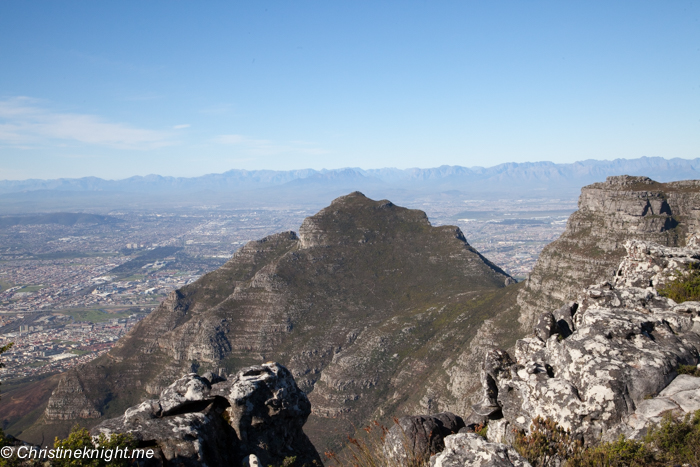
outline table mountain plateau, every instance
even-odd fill
[[[632,239],[655,242],[665,246],[676,247],[685,245],[687,233],[700,231],[700,181],[693,180],[664,183],[658,183],[647,177],[618,176],[608,177],[605,182],[593,184],[582,188],[579,200],[579,210],[570,215],[565,232],[555,241],[545,247],[517,299],[521,312],[521,322],[527,331],[542,311],[556,309],[568,301],[574,300],[582,287],[608,280],[612,280],[619,263],[625,254],[624,242]]]
[[[484,343],[509,347],[519,338],[515,297],[519,285],[470,246],[458,228],[451,226],[432,227],[424,212],[398,207],[387,201],[374,201],[357,192],[334,200],[331,205],[303,222],[298,235],[289,231],[246,244],[226,265],[173,293],[106,354],[85,365],[62,374],[43,412],[37,410],[14,426],[28,426],[18,436],[34,443],[63,434],[77,422],[87,426],[123,413],[126,408],[159,394],[184,373],[212,371],[219,374],[237,372],[240,368],[273,360],[283,363],[291,371],[299,387],[308,394],[313,410],[304,429],[320,451],[351,431],[351,426],[404,413],[429,412],[447,408],[461,412],[469,408],[480,385],[478,364],[486,349]]]

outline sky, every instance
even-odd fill
[[[96,176],[110,180],[149,174],[194,176],[236,169],[435,167],[442,165],[491,166],[506,162],[549,161],[564,163],[587,159],[700,157],[700,2],[694,1],[387,1],[131,1],[108,2],[0,1],[0,180]]]

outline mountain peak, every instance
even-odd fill
[[[331,204],[314,215],[305,219],[299,230],[302,248],[336,245],[361,244],[394,238],[403,233],[412,232],[432,228],[426,214],[422,211],[409,209],[397,206],[387,200],[374,201],[358,191],[349,194],[335,199]]]

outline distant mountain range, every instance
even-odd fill
[[[441,194],[460,196],[539,197],[546,196],[577,197],[581,186],[604,180],[611,175],[646,175],[663,182],[685,179],[700,179],[700,158],[690,160],[677,158],[671,159],[642,157],[637,159],[618,159],[611,161],[588,160],[567,164],[547,162],[508,163],[486,168],[480,167],[443,166],[425,169],[414,168],[410,169],[387,168],[366,170],[359,168],[320,170],[309,169],[285,171],[261,170],[232,170],[219,174],[212,174],[196,177],[173,177],[156,175],[136,176],[120,180],[107,180],[95,177],[43,180],[0,181],[0,200],[9,206],[29,206],[44,205],[51,210],[52,203],[94,206],[101,205],[120,197],[121,203],[227,203],[234,202],[246,204],[256,203],[323,205],[335,197],[353,191],[360,190],[376,198],[392,198],[404,202],[420,197]]]

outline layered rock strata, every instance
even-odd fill
[[[545,247],[518,298],[518,303],[521,307],[521,322],[527,330],[532,326],[542,309],[555,309],[576,298],[581,288],[596,283],[612,280],[619,263],[625,254],[624,242],[633,239],[657,243],[664,246],[677,247],[683,246],[687,234],[700,231],[700,181],[683,181],[667,183],[658,183],[646,177],[618,176],[609,178],[604,182],[582,187],[578,211],[572,214],[567,223],[567,228],[560,238]]]
[[[100,418],[80,420],[84,425],[121,414],[125,408],[160,394],[175,379],[187,372],[230,371],[271,360],[284,362],[314,405],[306,428],[307,434],[324,450],[332,440],[343,440],[353,426],[362,426],[377,418],[387,422],[390,416],[468,407],[472,402],[468,397],[479,387],[478,366],[472,364],[470,343],[480,339],[508,347],[520,335],[509,327],[518,315],[513,301],[518,285],[505,286],[509,277],[470,246],[459,229],[453,226],[432,227],[424,212],[399,207],[387,201],[373,201],[357,192],[337,199],[302,224],[298,235],[289,231],[246,244],[223,267],[174,292],[105,355],[62,376],[62,386],[78,380],[84,399],[60,389],[53,394],[44,418],[20,435],[32,442],[64,435],[70,424],[83,413]],[[485,346],[475,343],[474,349],[481,351]]]
[[[222,381],[210,373],[202,377],[192,373],[179,379],[165,389],[158,399],[147,400],[137,406],[127,409],[123,416],[103,422],[92,429],[93,437],[100,434],[129,433],[137,440],[140,448],[155,450],[155,455],[148,465],[240,465],[257,462],[261,465],[281,465],[293,457],[299,465],[322,465],[319,455],[302,429],[311,411],[308,398],[297,386],[290,372],[276,362],[242,369],[234,378]]]

